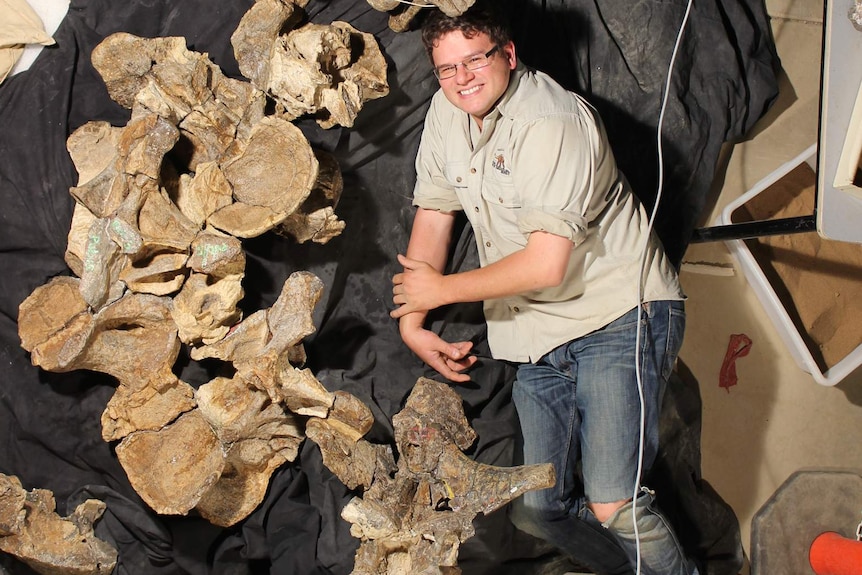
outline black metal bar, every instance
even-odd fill
[[[779,218],[771,220],[763,220],[702,228],[698,228],[694,230],[690,243],[698,243],[739,239],[746,239],[774,235],[782,235],[816,231],[816,220],[815,215],[786,218]]]

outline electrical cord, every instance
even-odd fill
[[[435,7],[434,4],[424,3],[412,2],[408,0],[397,0],[398,3],[424,8],[428,8]]]
[[[670,89],[670,85],[677,53],[689,18],[693,0],[687,0],[687,6],[676,39],[669,64],[664,92],[661,104],[657,128],[658,177],[656,198],[650,216],[642,250],[638,276],[637,295],[638,305],[635,355],[636,375],[640,405],[640,429],[638,449],[638,463],[632,501],[632,519],[636,544],[636,575],[642,574],[640,536],[637,523],[637,502],[642,488],[640,484],[643,471],[644,441],[645,427],[645,403],[643,390],[641,356],[640,352],[641,344],[641,325],[643,310],[643,299],[645,263],[648,252],[651,236],[663,189],[664,171],[664,165],[662,141],[662,128]]]

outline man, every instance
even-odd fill
[[[393,277],[394,310],[404,342],[430,366],[454,383],[470,380],[465,371],[475,362],[469,342],[447,342],[422,326],[428,311],[450,303],[483,301],[492,356],[519,364],[512,395],[522,425],[525,464],[552,462],[558,474],[555,488],[528,493],[513,506],[513,520],[519,528],[543,538],[597,571],[615,569],[585,551],[585,544],[596,550],[595,539],[583,535],[589,524],[614,536],[627,553],[631,568],[662,575],[693,573],[667,523],[652,507],[652,493],[639,489],[640,470],[648,468],[656,456],[660,397],[681,345],[684,322],[683,297],[675,271],[649,229],[647,216],[618,169],[596,110],[545,75],[520,65],[508,32],[478,4],[460,17],[431,14],[423,27],[423,39],[441,86],[429,109],[416,162],[415,218],[406,256],[397,256],[405,271]],[[475,232],[481,267],[443,276],[457,210],[464,210]]]

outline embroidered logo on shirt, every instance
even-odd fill
[[[503,175],[510,175],[510,170],[506,166],[505,162],[505,158],[502,152],[497,152],[494,157],[491,164],[493,168],[500,172]]]

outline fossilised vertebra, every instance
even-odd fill
[[[475,463],[462,453],[475,439],[456,394],[445,385],[420,379],[402,412],[393,419],[400,458],[397,466],[390,446],[373,445],[362,439],[374,423],[371,411],[352,394],[327,391],[304,364],[303,339],[314,332],[312,313],[324,287],[320,279],[305,271],[289,276],[276,303],[243,319],[238,307],[246,263],[240,240],[272,230],[324,244],[344,227],[333,213],[344,184],[333,156],[312,149],[292,119],[311,113],[324,128],[339,123],[349,127],[364,101],[387,94],[385,63],[373,37],[342,23],[304,26],[280,36],[283,25],[298,22],[298,6],[279,0],[258,0],[231,38],[242,70],[256,86],[224,77],[205,55],[188,51],[180,38],[144,39],[121,33],[107,37],[92,56],[114,100],[132,109],[132,119],[124,129],[93,121],[69,136],[68,148],[81,177],[72,192],[77,202],[65,260],[78,278],[56,278],[36,290],[19,307],[19,335],[34,364],[51,371],[89,369],[113,375],[119,383],[102,416],[103,439],[120,442],[115,451],[135,490],[159,514],[184,514],[194,509],[214,524],[228,527],[245,518],[264,498],[272,471],[295,458],[306,435],[319,444],[326,464],[350,488],[365,488],[342,512],[361,541],[354,573],[455,573],[459,543],[472,535],[472,518],[478,513],[488,513],[528,490],[551,486],[554,471],[548,466],[503,469]],[[194,390],[172,372],[182,345],[189,346],[191,359],[222,361],[229,376],[216,377]],[[277,115],[264,116],[265,90],[277,102]]]
[[[276,305],[243,321],[237,305],[243,294],[245,257],[239,237],[251,237],[276,227],[300,241],[326,242],[344,228],[333,212],[343,187],[340,172],[332,156],[313,151],[300,130],[281,116],[264,116],[265,94],[250,84],[224,77],[205,55],[186,50],[183,38],[140,38],[122,32],[105,38],[92,57],[114,100],[132,109],[131,121],[120,129],[99,121],[86,124],[71,135],[66,145],[79,172],[79,184],[70,191],[77,201],[65,259],[77,277],[56,278],[33,292],[19,307],[19,335],[34,364],[51,371],[92,370],[113,375],[119,383],[102,416],[103,439],[120,442],[116,452],[133,486],[157,513],[183,514],[195,508],[216,525],[231,525],[247,516],[263,499],[272,471],[294,457],[304,436],[302,417],[326,417],[336,400],[309,372],[292,367],[305,361],[301,340],[315,330],[310,318],[323,286],[312,274],[300,273],[289,278]],[[217,357],[230,365],[231,378],[217,377],[196,392],[172,372],[183,343],[196,358]],[[326,167],[318,178],[318,156]]]
[[[436,7],[449,16],[458,16],[462,14],[474,4],[476,0],[417,0],[410,2],[403,2],[399,0],[366,0],[375,10],[389,12],[389,28],[396,32],[403,32],[408,30],[412,24],[415,17],[422,9],[432,8]]]
[[[449,386],[420,377],[401,412],[392,418],[400,457],[397,467],[390,450],[341,433],[327,420],[311,420],[307,427],[308,437],[320,445],[325,464],[349,487],[364,486],[364,496],[352,499],[341,515],[352,524],[351,533],[362,541],[355,558],[353,575],[426,574],[457,574],[457,554],[460,543],[474,534],[472,520],[479,513],[489,514],[527,491],[552,487],[555,481],[553,468],[550,464],[509,468],[495,467],[473,461],[461,452],[472,444],[476,436],[464,415],[460,397]]]
[[[105,503],[94,499],[89,499],[80,504],[69,517],[62,518],[55,512],[56,506],[53,494],[49,490],[39,489],[25,492],[18,477],[0,474],[0,550],[15,556],[42,575],[99,575],[111,573],[117,561],[117,551],[109,544],[95,537],[92,526],[102,515],[105,509]]]
[[[293,28],[298,21],[296,7],[280,0],[258,0],[242,19],[231,40],[241,72],[256,86],[273,97],[279,106],[279,113],[290,121],[305,115],[314,115],[322,128],[338,125],[351,128],[365,101],[385,96],[389,90],[386,78],[387,68],[385,60],[373,36],[359,31],[344,22],[334,22],[329,25],[309,23],[280,35],[281,30]],[[362,50],[357,55],[353,50],[357,45]]]

